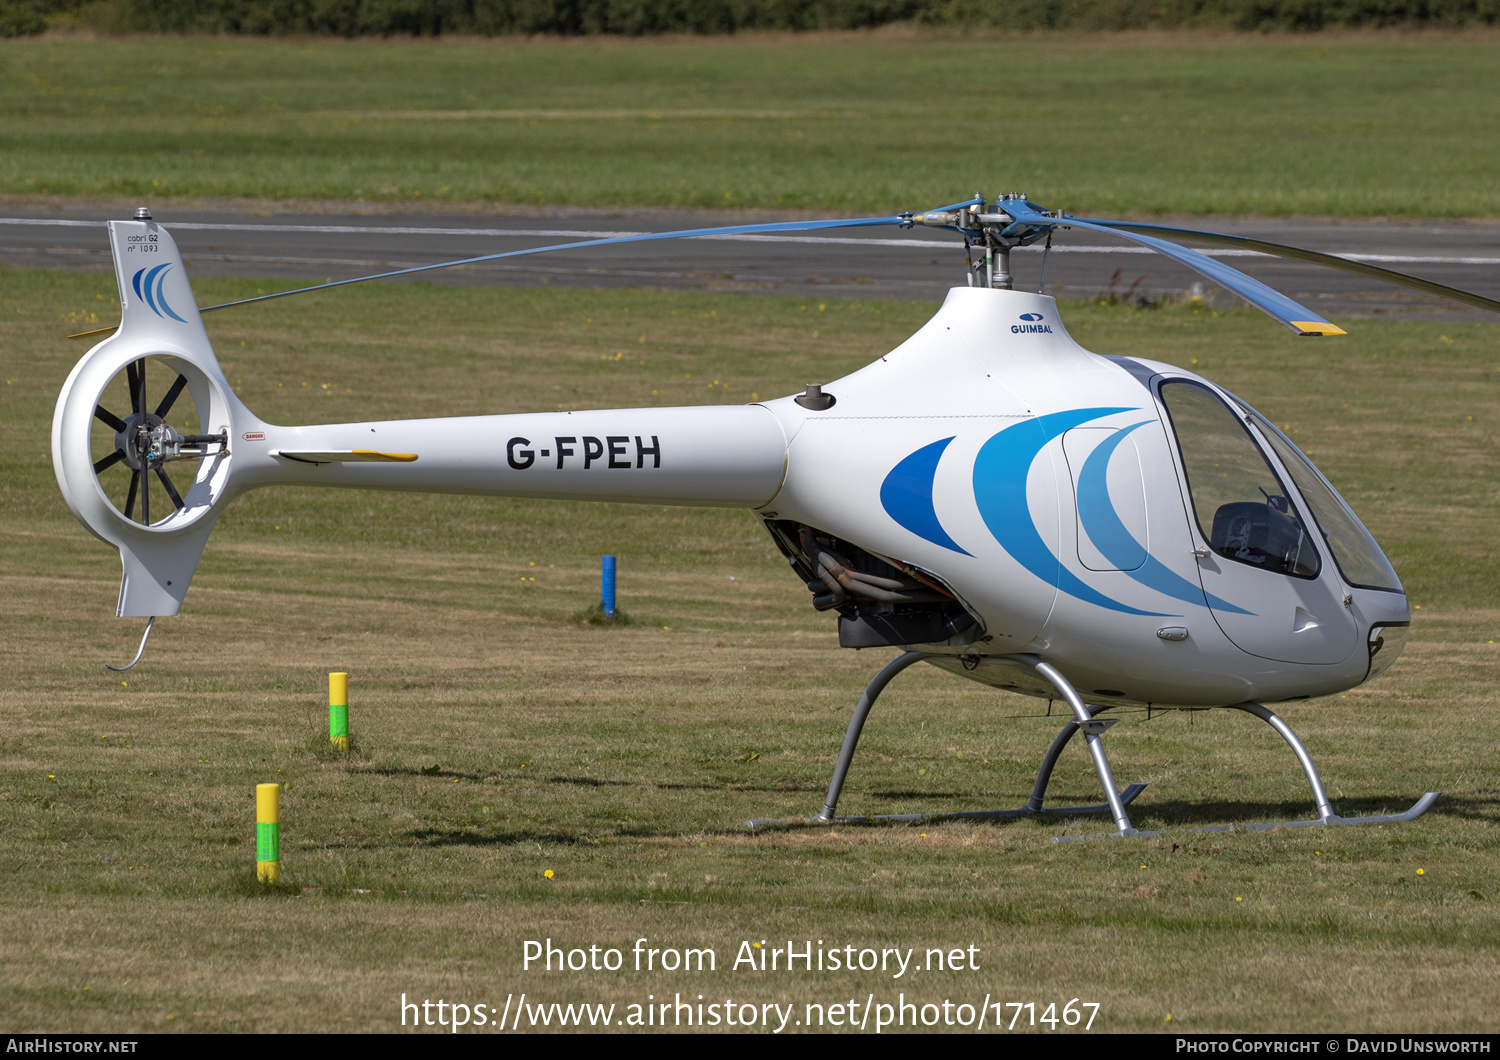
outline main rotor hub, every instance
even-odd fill
[[[1030,212],[1046,212],[1028,201],[1023,193],[1008,193],[997,198],[992,204],[984,201],[982,195],[976,195],[974,201],[957,208],[930,212],[912,218],[926,226],[952,228],[964,236],[966,254],[983,251],[977,262],[972,256],[967,260],[969,285],[1010,290],[1014,282],[1009,265],[1010,249],[1050,239],[1051,224],[1017,224],[1015,217],[1005,209],[1007,203],[1020,203]]]

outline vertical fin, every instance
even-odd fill
[[[120,298],[122,317],[120,332],[133,338],[153,338],[192,348],[206,348],[208,341],[184,264],[175,242],[167,231],[154,221],[110,221],[108,227]]]

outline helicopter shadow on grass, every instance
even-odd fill
[[[591,787],[626,787],[666,791],[747,792],[762,792],[776,794],[797,793],[820,794],[825,790],[822,786],[815,786],[797,781],[757,783],[737,780],[659,783],[647,781],[614,780],[591,777],[555,776],[544,778],[547,783]]]
[[[890,800],[917,800],[940,799],[948,800],[971,799],[1002,798],[1002,796],[978,795],[973,793],[952,791],[884,790],[869,792],[867,797]]]
[[[1168,830],[1251,824],[1272,820],[1292,824],[1316,819],[1316,811],[1311,800],[1172,799],[1148,804],[1135,803],[1130,807],[1132,823],[1139,827]],[[1500,821],[1500,798],[1454,798],[1444,795],[1424,816],[1439,816],[1456,820]],[[1417,801],[1420,793],[1409,798],[1395,796],[1334,799],[1334,809],[1342,817],[1351,818],[1402,813]],[[1107,815],[1078,815],[1077,820],[1107,819]],[[1059,814],[1057,820],[1067,819]]]
[[[375,766],[356,764],[349,764],[346,772],[353,773],[398,778],[414,778],[419,777],[455,780],[468,780],[478,782],[489,778],[503,775],[498,773],[480,774],[447,769],[440,766],[428,767],[413,767]]]
[[[515,829],[501,830],[480,830],[476,828],[430,828],[414,830],[403,837],[401,845],[431,848],[475,848],[507,847],[530,843],[560,846],[596,845],[603,840],[634,839],[696,839],[706,834],[716,834],[714,829],[689,827],[681,829],[636,827],[621,827],[610,830],[592,829],[571,832]],[[352,844],[364,848],[380,848],[389,844]]]
[[[1177,799],[1134,806],[1133,822],[1139,827],[1167,830],[1230,826],[1275,820],[1291,823],[1310,820],[1315,812],[1309,800],[1289,800]],[[686,839],[704,835],[704,827],[662,828],[623,826],[605,830],[581,829],[575,832],[519,829],[491,830],[478,826],[417,829],[402,836],[401,846],[491,848],[533,843],[563,846],[594,844],[603,839]],[[853,814],[839,821],[839,826],[906,827],[943,823],[944,814],[982,810],[980,803],[1014,808],[1025,804],[1024,796],[985,795],[963,792],[882,791],[869,793],[867,798],[907,801],[905,807],[867,807],[868,818]],[[1500,796],[1444,797],[1428,814],[1456,820],[1500,821]],[[1342,816],[1351,817],[1402,812],[1416,799],[1375,797],[1338,799],[1335,807]],[[547,777],[545,782],[593,787],[652,787],[670,790],[725,791],[725,787],[708,784],[679,784],[663,785],[582,777]],[[823,789],[804,785],[773,786],[757,785],[730,789],[736,791],[821,793]],[[1107,814],[1038,815],[1053,821],[1097,822],[1107,829]],[[873,815],[892,812],[926,813],[932,816],[913,822],[882,821]],[[910,801],[940,800],[949,804],[950,809],[910,807]],[[389,843],[342,844],[367,849],[385,848]],[[983,822],[1004,828],[1014,817]],[[389,771],[401,775],[422,774],[410,769]],[[789,826],[799,823],[795,817],[787,819]],[[739,831],[709,828],[709,832]],[[1087,802],[1087,797],[1067,801]]]
[[[858,811],[844,811],[835,822],[841,826],[888,827],[922,827],[944,823],[965,813],[1001,812],[1015,815],[1002,818],[969,819],[968,823],[1003,827],[1010,821],[1026,818],[1056,822],[1095,822],[1110,829],[1106,808],[1092,813],[1065,814],[1057,811],[1035,815],[1013,813],[1027,802],[1025,797],[948,792],[881,791],[868,793],[864,798],[890,800],[894,805],[876,806],[862,805]],[[1127,809],[1136,828],[1166,831],[1203,829],[1258,824],[1271,820],[1287,824],[1312,823],[1316,813],[1310,800],[1257,801],[1220,799],[1204,800],[1177,799],[1147,804],[1134,803]],[[1500,823],[1500,798],[1451,798],[1445,795],[1427,814],[1446,818]],[[1344,818],[1402,813],[1411,806],[1417,798],[1372,797],[1336,799],[1335,809]],[[770,828],[820,827],[825,823],[792,817],[758,826],[757,831]],[[1089,804],[1089,795],[1071,798],[1053,796],[1052,807]],[[888,819],[887,814],[918,815],[914,820],[900,821]],[[948,803],[940,808],[932,806],[932,799]]]
[[[605,831],[574,832],[518,829],[488,830],[464,827],[419,829],[405,834],[401,844],[432,848],[447,847],[491,848],[533,843],[561,846],[592,844],[604,839],[688,839],[705,834],[702,827],[675,828],[621,827]],[[1308,803],[1236,800],[1193,801],[1173,800],[1141,808],[1134,823],[1167,830],[1255,823],[1271,819],[1293,822],[1309,819],[1314,811]],[[1428,813],[1459,820],[1500,820],[1500,798],[1470,798],[1441,801]],[[1379,798],[1339,800],[1337,808],[1346,817],[1401,811],[1410,803]],[[934,810],[934,818],[908,823],[855,818],[838,821],[840,826],[907,827],[941,824],[944,811]],[[1056,815],[1054,821],[1096,821],[1107,827],[1106,815],[1093,814],[1076,816]],[[1012,819],[984,822],[1002,828]],[[363,848],[379,848],[388,844],[350,844]]]
[[[347,770],[352,773],[399,778],[421,778],[452,780],[465,780],[478,783],[491,780],[533,780],[549,784],[599,788],[634,788],[670,791],[727,791],[762,792],[775,794],[798,793],[820,794],[825,790],[824,786],[797,781],[756,783],[734,779],[713,781],[658,783],[647,781],[614,779],[585,776],[528,776],[518,773],[489,772],[485,773],[467,772],[440,767],[381,767],[351,764]],[[938,797],[959,797],[955,794]]]

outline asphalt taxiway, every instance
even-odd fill
[[[150,204],[155,219],[173,232],[191,274],[329,281],[460,258],[613,235],[779,220],[773,215],[661,209],[510,208],[487,212],[347,204],[163,204]],[[947,288],[965,283],[961,242],[953,232],[919,227],[904,231],[893,227],[790,234],[719,236],[565,251],[418,274],[410,279],[444,284],[679,289],[828,298],[940,300]],[[1500,224],[1482,221],[1350,221],[1215,218],[1172,218],[1165,223],[1240,234],[1353,258],[1500,299]],[[1046,292],[1079,299],[1107,292],[1147,300],[1201,293],[1211,304],[1230,305],[1237,299],[1160,255],[1097,233],[1059,233],[1046,264]],[[1329,316],[1387,316],[1500,323],[1500,316],[1359,276],[1247,252],[1196,246]],[[20,267],[109,270],[104,220],[130,217],[135,203],[0,202],[0,262]],[[1025,247],[1012,255],[1017,288],[1036,289],[1041,281],[1043,251]]]

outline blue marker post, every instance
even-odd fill
[[[601,580],[601,601],[606,621],[613,622],[616,612],[616,557],[612,555],[604,555],[602,559]]]

